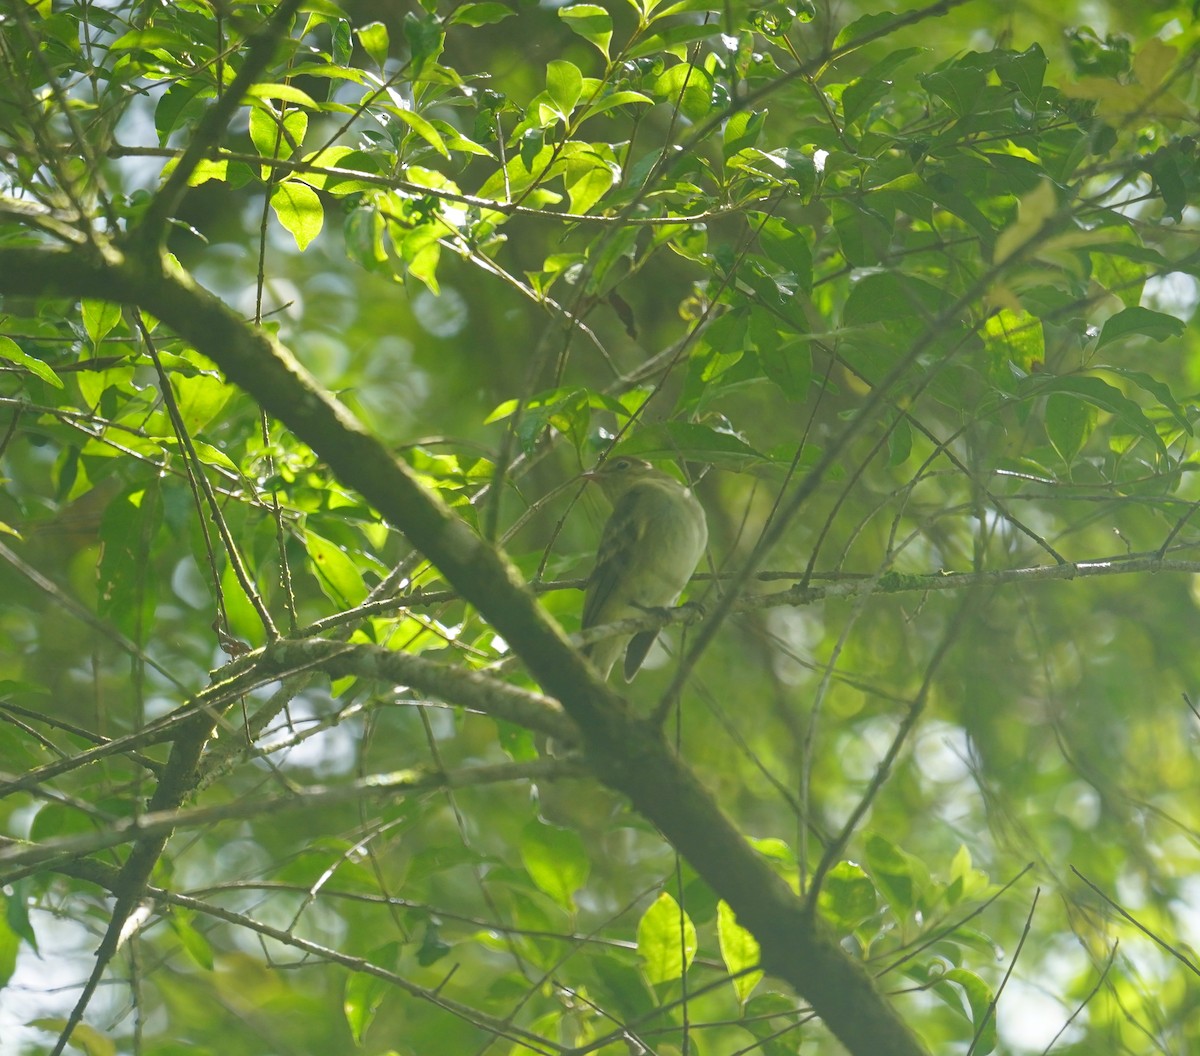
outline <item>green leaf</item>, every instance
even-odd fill
[[[197,930],[192,922],[192,914],[176,906],[168,918],[172,931],[191,960],[205,971],[212,971],[214,964],[213,950],[206,937]]]
[[[805,1046],[797,1042],[799,1032],[792,1027],[796,1020],[794,1006],[789,1007],[790,994],[768,991],[757,993],[748,1001],[738,1025],[758,1038],[758,1046],[749,1050],[756,1056],[797,1056],[798,1052],[803,1054]]]
[[[281,116],[268,106],[250,107],[248,123],[251,139],[258,153],[265,158],[290,158],[302,142],[308,127],[308,115],[304,110],[291,109]],[[263,167],[264,179],[269,173],[269,168]]]
[[[349,65],[353,56],[352,30],[349,21],[343,17],[335,17],[333,21],[331,58],[335,67],[344,67]]]
[[[417,961],[423,967],[433,964],[447,955],[454,948],[442,938],[440,929],[436,920],[428,920],[422,936],[421,944],[417,952]]]
[[[1048,379],[1038,376],[1027,380],[1024,387],[1030,394],[1065,394],[1085,401],[1097,408],[1114,416],[1128,432],[1147,440],[1154,446],[1160,457],[1166,457],[1166,448],[1160,435],[1141,407],[1127,397],[1120,390],[1097,377],[1081,375],[1073,375]]]
[[[452,125],[445,121],[435,118],[430,118],[430,125],[435,128],[451,152],[465,153],[494,159],[495,155],[487,148],[463,135]]]
[[[1013,255],[1036,243],[1041,236],[1044,227],[1052,222],[1058,208],[1057,196],[1053,185],[1049,179],[1045,179],[1037,187],[1020,197],[1016,220],[1003,230],[996,239],[993,255],[994,263],[1000,264]]]
[[[324,18],[326,22],[331,22],[336,25],[340,23],[344,8],[335,0],[302,0],[298,10],[310,12],[315,16]]]
[[[1166,213],[1177,222],[1181,221],[1183,211],[1189,203],[1189,191],[1195,188],[1197,165],[1194,139],[1185,147],[1172,143],[1151,153],[1144,164],[1146,170],[1153,177],[1155,190],[1162,199]]]
[[[238,467],[223,451],[211,444],[197,440],[193,440],[192,445],[197,457],[202,463],[219,467],[234,474],[238,474]]]
[[[810,341],[806,338],[795,338],[771,345],[759,344],[757,350],[758,358],[765,376],[780,389],[787,398],[799,403],[807,398],[812,378],[812,361]]]
[[[280,222],[293,236],[299,249],[302,253],[322,229],[324,216],[319,196],[311,187],[294,180],[287,180],[280,183],[273,189],[270,200],[271,207]]]
[[[978,975],[961,968],[951,968],[932,988],[946,1004],[968,1018],[974,1033],[978,1033],[978,1040],[972,1048],[972,1052],[983,1056],[995,1050],[997,1042],[995,1011],[993,1005],[994,995],[991,989]],[[969,1018],[961,1003],[965,995],[969,1009]]]
[[[547,65],[546,82],[547,94],[554,104],[563,120],[567,120],[574,109],[582,93],[583,77],[577,66],[564,60],[554,60]]]
[[[924,322],[932,320],[945,304],[946,298],[942,290],[923,280],[904,274],[889,272],[877,272],[865,276],[852,287],[844,308],[844,323],[849,326],[859,326],[877,323],[893,323],[898,319],[916,318]]]
[[[864,15],[849,24],[838,33],[833,46],[835,51],[845,49],[856,42],[868,37],[874,38],[886,35],[886,29],[899,18],[899,13],[883,12]]]
[[[773,261],[786,269],[801,290],[808,292],[812,287],[812,253],[808,239],[800,229],[776,217],[769,217],[758,225],[758,238],[764,253]]]
[[[226,182],[229,177],[229,159],[222,159],[200,158],[188,178],[188,186],[195,187],[211,181],[220,182]]]
[[[928,872],[921,860],[907,853],[879,834],[873,833],[866,840],[866,865],[875,887],[884,897],[898,916],[904,917],[918,909],[929,882]]]
[[[293,85],[285,84],[256,84],[249,87],[246,92],[247,96],[256,99],[274,99],[291,103],[311,109],[319,109],[319,104],[305,92]]]
[[[587,119],[621,106],[635,104],[653,104],[654,100],[645,94],[630,90],[611,92],[586,105],[583,119]]]
[[[913,444],[913,431],[906,418],[898,417],[888,433],[888,465],[893,467],[904,464],[911,455]]]
[[[654,82],[654,92],[679,108],[689,120],[698,121],[708,115],[712,108],[714,80],[712,75],[702,68],[685,62],[676,64],[668,68]]]
[[[571,30],[598,48],[604,57],[608,59],[613,27],[611,15],[605,8],[595,4],[583,3],[560,8],[558,14]]]
[[[670,894],[663,891],[642,916],[637,927],[638,952],[646,978],[652,985],[678,980],[691,964],[697,949],[696,930],[690,918]]]
[[[951,882],[946,889],[946,897],[948,905],[954,905],[966,899],[973,899],[985,893],[989,887],[989,879],[986,873],[974,867],[968,847],[960,844],[951,862],[950,876]]]
[[[112,499],[104,509],[99,532],[102,549],[98,572],[97,614],[110,620],[135,641],[142,642],[151,626],[157,597],[157,565],[147,560],[163,518],[161,492],[158,487],[141,488],[134,486]]]
[[[472,27],[479,27],[485,25],[498,23],[517,13],[505,3],[489,2],[468,3],[456,9],[449,20],[450,24],[462,24]]]
[[[996,71],[1002,82],[1014,86],[1031,104],[1036,106],[1040,96],[1048,63],[1045,53],[1039,44],[1035,42],[1023,52],[1014,54],[998,62],[996,66]]]
[[[444,225],[433,223],[420,225],[406,232],[397,225],[392,225],[391,230],[393,242],[405,267],[406,273],[422,282],[436,295],[440,293],[436,274],[441,251],[438,239],[440,232],[444,231]]]
[[[85,329],[94,346],[98,345],[103,339],[121,320],[122,315],[120,305],[110,302],[86,298],[81,301],[81,313]]]
[[[1050,442],[1064,462],[1069,467],[1094,430],[1098,420],[1098,413],[1095,406],[1075,394],[1053,393],[1047,397],[1044,414],[1045,427]]]
[[[845,122],[851,126],[876,103],[888,95],[892,87],[892,82],[882,79],[862,77],[847,85],[841,95],[841,104]]]
[[[692,422],[670,421],[643,428],[617,446],[610,455],[632,455],[653,461],[682,459],[741,469],[769,462],[769,458],[731,432]]]
[[[1081,26],[1067,31],[1066,40],[1069,54],[1077,73],[1109,79],[1115,79],[1129,70],[1131,63],[1131,40],[1123,34],[1107,34],[1103,42],[1091,27]]]
[[[869,267],[879,264],[888,252],[892,235],[893,219],[864,204],[853,201],[836,200],[830,204],[833,223],[847,263],[856,267]]]
[[[794,850],[787,842],[777,837],[758,837],[748,836],[747,841],[760,855],[770,863],[777,873],[793,883],[797,875],[798,864]]]
[[[1187,325],[1178,318],[1138,306],[1125,309],[1110,317],[1105,323],[1096,346],[1097,350],[1113,342],[1134,334],[1148,337],[1157,342],[1181,336]]]
[[[1015,364],[1024,375],[1033,371],[1045,362],[1045,339],[1041,320],[1027,312],[1004,308],[988,317],[983,328],[984,343],[988,359],[989,376],[998,384],[1003,385],[1012,378],[1010,364]]]
[[[722,147],[723,157],[727,160],[742,149],[755,146],[759,139],[765,123],[767,111],[759,111],[741,110],[732,115],[726,122],[722,134]]]
[[[418,135],[444,157],[449,158],[450,154],[442,137],[429,121],[414,111],[405,108],[393,106],[384,107],[397,118],[406,124]]]
[[[917,79],[930,93],[942,99],[958,117],[963,117],[972,112],[986,84],[985,72],[976,68],[960,66],[923,75]]]
[[[579,214],[588,212],[616,183],[619,177],[619,168],[593,152],[575,154],[568,158],[563,175],[563,181],[568,193],[570,211]]]
[[[533,397],[526,405],[516,434],[522,450],[528,454],[535,450],[547,426],[551,426],[570,439],[577,452],[582,455],[588,446],[592,407],[602,407],[619,415],[626,413],[619,404],[603,394],[577,388],[561,388]],[[486,424],[501,420],[513,414],[517,406],[517,400],[509,400],[498,406],[486,419]]]
[[[234,390],[220,378],[210,373],[198,373],[188,377],[177,373],[171,378],[184,428],[190,436],[195,436],[214,419],[230,398]]]
[[[655,22],[669,17],[673,15],[688,12],[713,12],[725,10],[719,0],[677,0],[666,7],[660,6],[667,0],[650,0],[645,6],[647,14],[652,13]]]
[[[708,39],[718,35],[721,31],[719,22],[699,24],[687,24],[669,27],[657,33],[648,36],[626,50],[625,57],[630,60],[667,53],[676,55],[682,59],[685,54],[685,46],[695,41]],[[685,61],[682,65],[688,65]]]
[[[112,41],[109,47],[113,52],[138,50],[151,51],[162,51],[172,55],[191,51],[196,43],[182,33],[160,26],[149,26],[127,32]]]
[[[71,1035],[71,1047],[80,1051],[86,1056],[117,1056],[118,1047],[112,1038],[86,1023],[80,1023],[75,1026]],[[61,1034],[67,1023],[66,1019],[55,1017],[42,1017],[30,1021],[28,1025],[44,1030],[52,1034]]]
[[[4,909],[4,916],[0,918],[0,989],[5,988],[15,971],[17,956],[20,945],[20,938],[7,919],[12,912],[12,903],[16,900],[6,896],[0,891],[0,902]]]
[[[590,862],[582,841],[575,831],[533,820],[522,829],[520,844],[520,855],[527,872],[537,887],[570,912],[574,909],[574,895],[585,883],[590,871]]]
[[[858,865],[849,861],[840,861],[833,866],[826,875],[819,897],[819,906],[822,913],[839,932],[848,933],[875,914],[878,907],[878,896],[875,886],[865,871]]]
[[[593,266],[592,272],[588,279],[586,290],[589,294],[605,295],[624,277],[625,269],[621,266],[624,262],[633,258],[637,249],[638,232],[631,225],[622,228],[614,235],[601,242],[601,251],[591,258]]]
[[[374,1020],[379,1007],[390,990],[390,984],[385,980],[363,972],[353,972],[348,974],[343,994],[343,1011],[352,1036],[357,1045],[362,1045],[364,1036]],[[390,944],[382,950],[372,951],[371,963],[389,965],[395,961],[395,944]]]
[[[717,317],[706,328],[691,357],[691,373],[698,382],[705,384],[713,382],[741,360],[746,348],[750,326],[750,313],[742,307]]]
[[[442,51],[444,44],[444,33],[440,21],[431,14],[419,15],[412,10],[405,13],[403,25],[404,34],[412,53],[412,64],[419,69],[429,60],[435,59]]]
[[[327,539],[310,530],[305,530],[304,536],[305,546],[322,591],[339,608],[349,608],[360,603],[366,598],[368,591],[358,567],[343,549]]]
[[[375,21],[358,28],[357,33],[360,44],[377,66],[381,68],[385,65],[390,49],[390,41],[388,29],[384,23]]]
[[[307,164],[324,168],[356,171],[375,176],[380,175],[378,160],[370,154],[343,146],[333,146],[308,155],[303,159]],[[364,190],[369,191],[378,190],[378,182],[369,182],[339,173],[305,172],[304,182],[315,188],[325,190],[331,194],[344,195]]]
[[[1191,436],[1194,429],[1167,384],[1144,372],[1113,366],[1107,366],[1097,369],[1129,381],[1157,399],[1160,408],[1170,414],[1181,429]]]
[[[40,954],[38,942],[29,914],[29,908],[33,893],[30,878],[14,881],[11,885],[12,897],[6,897],[0,893],[0,905],[3,905],[3,921],[18,938],[26,942],[34,952]],[[7,680],[0,682],[0,687],[6,686],[11,688],[0,688],[0,693],[22,692],[45,693],[45,688],[40,686],[17,683]],[[0,989],[5,984],[0,981]]]
[[[744,1005],[764,975],[763,971],[754,970],[760,962],[760,946],[752,934],[738,923],[734,912],[724,900],[718,902],[718,936],[720,951],[728,973],[733,977],[731,981],[740,1004]]]
[[[45,363],[25,353],[12,339],[5,336],[0,336],[0,359],[4,359],[23,367],[44,381],[59,389],[64,389],[63,383],[54,370]]]

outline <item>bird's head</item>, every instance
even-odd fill
[[[594,469],[581,474],[584,479],[598,484],[607,497],[614,502],[632,486],[642,480],[666,477],[663,473],[644,460],[627,456],[620,456],[609,459]]]

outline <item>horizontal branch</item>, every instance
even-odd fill
[[[480,672],[439,663],[420,656],[363,643],[346,643],[317,639],[281,640],[269,646],[255,659],[254,668],[259,673],[276,672],[280,674],[316,668],[333,677],[358,676],[407,686],[451,704],[465,707],[565,741],[577,741],[579,732],[555,699],[516,687]]]
[[[742,612],[835,599],[850,599],[864,596],[963,590],[983,585],[993,586],[1149,573],[1200,574],[1200,561],[1165,558],[1153,552],[1051,564],[966,572],[903,573],[889,572],[877,577],[867,573],[818,574],[811,578],[832,580],[827,584],[799,586],[779,591],[743,594],[734,604],[733,611]],[[677,624],[691,625],[703,619],[702,607],[692,602],[617,621],[572,636],[572,641],[585,645],[612,635],[637,633]],[[459,599],[455,591],[431,590],[400,596],[367,605],[321,622],[321,627],[342,623],[347,615],[368,615],[404,608],[444,604]],[[587,580],[574,579],[533,583],[530,588],[539,595],[564,590],[583,590]],[[766,583],[805,579],[805,572],[798,570],[763,570],[750,577],[752,581]],[[720,582],[733,578],[733,573],[695,575],[693,582]]]
[[[164,838],[177,829],[192,829],[224,821],[264,817],[274,814],[389,799],[395,796],[524,780],[581,775],[581,765],[568,759],[545,758],[527,762],[476,766],[450,772],[420,768],[366,776],[337,786],[314,786],[274,797],[252,796],[212,806],[153,812],[111,822],[103,831],[43,840],[39,844],[7,840],[0,850],[0,884],[13,882],[19,869],[22,875],[35,868],[66,859],[75,859],[127,843]]]
[[[212,161],[229,161],[291,173],[350,179],[385,190],[395,190],[414,197],[455,203],[493,212],[564,223],[606,226],[636,226],[651,227],[704,222],[736,213],[760,203],[753,200],[700,213],[682,215],[630,217],[567,212],[535,207],[414,183],[395,177],[309,161],[242,153],[214,146],[206,156]],[[171,160],[179,158],[180,150],[163,147],[118,146],[109,148],[109,157],[159,157]]]
[[[741,608],[764,608],[790,604],[805,604],[820,600],[857,597],[867,594],[923,593],[962,590],[986,585],[1025,584],[1102,576],[1169,572],[1193,575],[1200,572],[1200,562],[1165,558],[1152,554],[1136,556],[972,572],[944,572],[920,574],[886,573],[878,578],[818,586],[798,587],[774,593],[747,596]]]

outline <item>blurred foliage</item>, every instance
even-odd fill
[[[244,316],[270,330],[473,527],[499,541],[569,630],[605,509],[574,477],[613,449],[679,465],[710,514],[711,560],[689,597],[710,602],[801,488],[812,488],[687,684],[672,735],[730,815],[791,884],[808,890],[829,839],[851,819],[851,839],[821,878],[819,909],[934,1052],[1181,1053],[1200,1045],[1196,957],[1200,841],[1194,759],[1198,657],[1192,438],[1200,383],[1196,10],[1184,2],[1073,5],[945,2],[890,12],[847,3],[392,4],[311,0],[301,6],[216,145],[194,164],[168,243],[180,265]],[[841,1052],[796,996],[756,971],[757,942],[647,823],[590,780],[503,783],[294,809],[296,792],[424,765],[458,771],[537,756],[531,731],[394,685],[317,670],[280,700],[270,679],[226,713],[193,804],[264,806],[177,832],[152,877],[168,893],[118,957],[74,1042],[92,1052],[797,1052]],[[368,506],[189,345],[132,306],[46,295],[6,298],[0,318],[0,774],[3,835],[33,844],[105,832],[142,811],[166,752],[152,726],[210,683],[210,670],[282,633],[326,632],[530,685],[493,630]],[[228,91],[273,3],[6,3],[0,4],[0,246],[132,240],[209,109]],[[62,860],[9,874],[0,860],[0,1053],[50,1051],[110,913],[104,890]],[[670,679],[690,633],[676,625],[629,694],[647,713]],[[126,853],[107,845],[84,861],[111,867]],[[128,750],[82,758],[113,737]]]

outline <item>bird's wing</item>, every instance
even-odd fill
[[[583,629],[604,622],[600,617],[623,579],[633,569],[640,532],[633,516],[636,498],[632,490],[622,495],[605,525],[599,545],[596,565],[588,582],[582,619]]]

